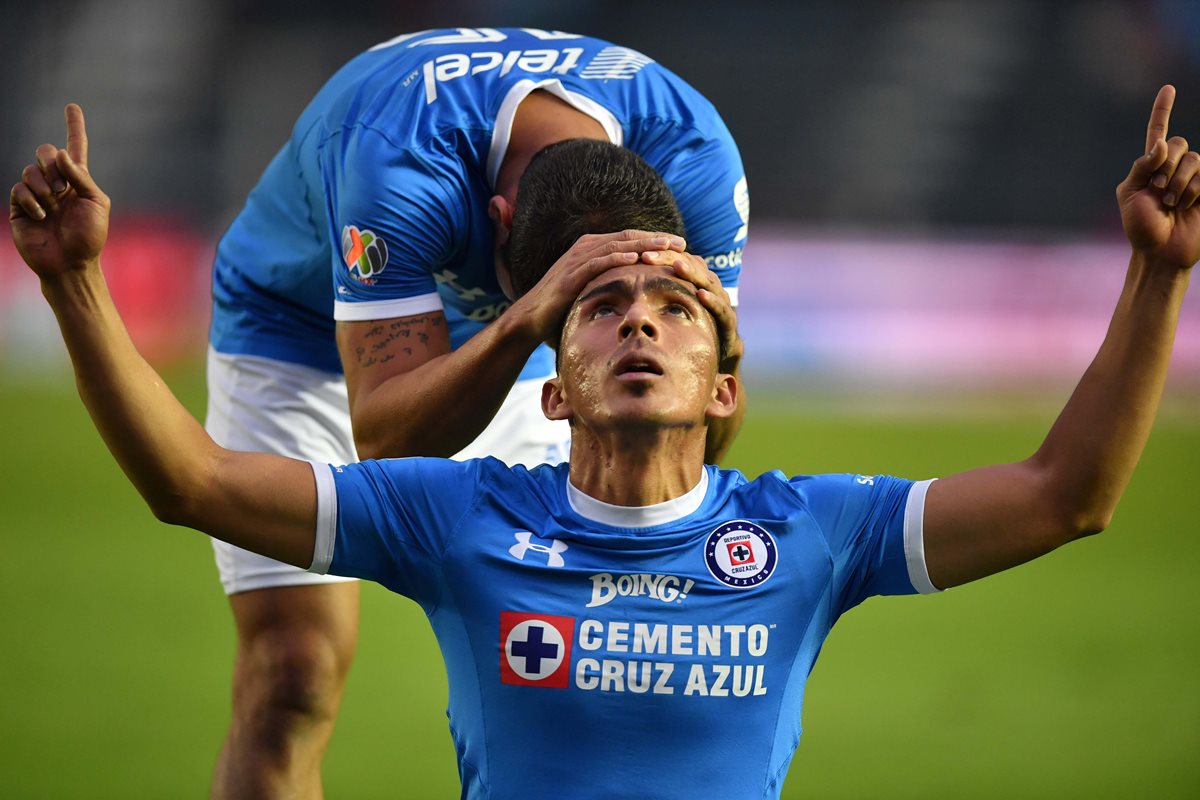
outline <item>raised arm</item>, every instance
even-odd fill
[[[87,172],[87,134],[81,109],[73,104],[66,107],[67,149],[42,144],[37,151],[37,163],[28,166],[10,192],[10,221],[13,239],[22,257],[40,279],[43,294],[54,311],[73,364],[79,393],[110,451],[158,518],[168,523],[186,525],[242,547],[305,568],[312,563],[316,514],[316,492],[312,468],[306,463],[272,455],[234,452],[218,447],[135,349],[111,300],[98,260],[107,236],[110,201]]]
[[[642,252],[684,247],[680,238],[641,230],[584,236],[551,267],[542,280],[501,315],[453,352],[449,352],[449,337],[441,311],[400,319],[337,323],[337,337],[346,377],[356,445],[361,458],[392,457],[416,455],[449,457],[470,443],[491,421],[537,344],[555,339],[567,310],[584,286],[599,274],[614,267],[636,262]]]
[[[924,521],[925,556],[931,582],[942,588],[964,583],[1030,560],[1076,538],[1105,529],[1139,459],[1157,411],[1166,376],[1178,318],[1191,269],[1200,256],[1200,157],[1181,137],[1165,138],[1175,95],[1174,87],[1165,86],[1158,93],[1148,126],[1145,155],[1137,159],[1116,192],[1124,227],[1133,249],[1126,280],[1105,338],[1096,356],[1038,451],[1024,461],[973,470],[934,481],[927,493]]]

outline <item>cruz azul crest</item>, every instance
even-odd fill
[[[719,525],[709,536],[705,544],[704,556],[709,571],[720,583],[733,588],[746,589],[761,585],[774,574],[778,559],[777,547],[772,535],[762,527],[746,520],[734,520]]]
[[[500,664],[501,682],[505,684],[567,688],[571,675],[571,650],[574,637],[575,619],[571,617],[502,611],[500,621],[500,635],[501,655]]]

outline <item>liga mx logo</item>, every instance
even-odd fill
[[[740,589],[752,588],[766,582],[775,571],[778,559],[777,547],[771,534],[760,526],[745,520],[735,520],[721,524],[711,533],[705,544],[705,558],[708,569],[715,579],[727,586]]]
[[[348,225],[343,228],[341,242],[343,258],[353,278],[363,283],[373,283],[372,277],[385,269],[388,259],[388,250],[385,242],[372,231],[360,229],[352,225]]]
[[[569,685],[572,642],[574,637],[575,618],[503,611],[500,616],[500,664],[501,682],[505,684],[559,688],[565,688]]]

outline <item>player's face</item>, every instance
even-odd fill
[[[563,396],[576,423],[690,427],[702,424],[713,409],[718,359],[715,323],[697,298],[694,286],[676,277],[670,268],[641,264],[610,270],[592,281],[582,292],[568,315],[560,347],[560,377]]]

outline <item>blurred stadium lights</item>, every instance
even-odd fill
[[[102,263],[112,297],[141,352],[151,361],[162,364],[197,355],[205,347],[209,310],[209,274],[214,244],[178,222],[167,218],[128,214],[113,222]],[[21,261],[8,237],[0,246],[0,380],[15,373],[64,373],[68,361],[55,320],[41,297],[38,282]]]
[[[766,382],[819,380],[822,384],[896,389],[993,388],[1042,385],[1055,388],[1076,382],[1100,346],[1123,283],[1130,250],[1124,240],[1040,242],[961,239],[836,237],[760,226],[747,252],[753,271],[741,290],[740,326],[747,343],[746,374]],[[1200,389],[1200,303],[1189,297],[1182,314],[1172,364],[1173,383],[1180,388]]]
[[[749,271],[741,288],[740,325],[747,343],[746,374],[753,383],[801,385],[820,392],[850,389],[880,391],[1061,387],[1078,379],[1101,341],[1123,280],[1129,249],[1121,240],[1028,243],[995,241],[843,237],[758,225],[747,252]],[[197,354],[204,348],[208,307],[208,272],[213,244],[172,222],[144,217],[114,226],[104,264],[114,298],[144,354],[159,363]],[[24,269],[10,243],[0,253],[0,365],[13,369],[61,368],[65,358],[54,321],[40,299],[36,280]],[[1200,303],[1189,297],[1181,319],[1172,366],[1172,387],[1200,392]]]

